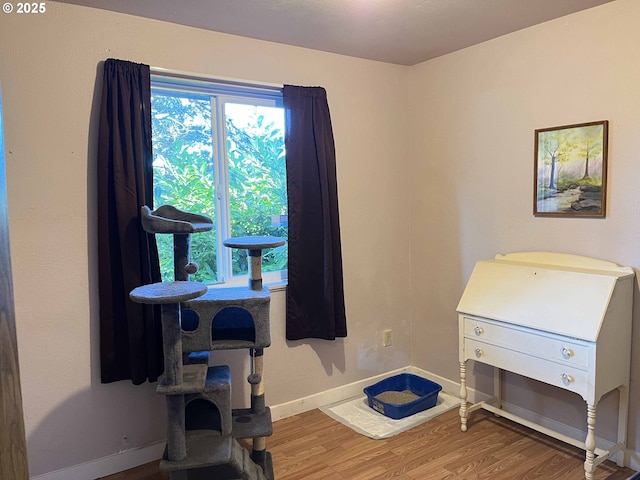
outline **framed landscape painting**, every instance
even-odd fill
[[[608,132],[608,120],[535,130],[534,177],[534,216],[581,217],[605,217]]]

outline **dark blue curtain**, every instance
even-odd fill
[[[101,377],[103,383],[129,379],[135,384],[156,380],[163,370],[161,329],[159,308],[135,303],[129,299],[129,292],[137,286],[160,281],[160,272],[155,237],[147,234],[142,228],[140,218],[141,205],[153,205],[150,72],[149,66],[109,58],[104,64],[98,143],[97,167],[98,199],[98,227]]]
[[[320,87],[305,87],[286,85],[282,88],[286,119],[286,131],[285,135],[289,222],[288,243],[288,279],[286,309],[286,336],[289,341],[307,338],[317,338],[330,340],[347,335],[343,282],[334,139],[326,91]]]

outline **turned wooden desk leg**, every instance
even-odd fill
[[[588,430],[585,442],[586,458],[584,463],[585,477],[586,480],[594,480],[594,451],[596,446],[595,435],[596,411],[596,406],[587,404],[587,426]]]
[[[466,362],[462,361],[464,362],[460,362],[460,375],[461,379],[460,396],[461,403],[460,406],[461,431],[466,432],[467,430],[467,398],[466,375]]]

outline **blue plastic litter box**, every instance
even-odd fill
[[[441,385],[413,374],[404,373],[390,377],[364,389],[370,407],[382,414],[393,419],[400,419],[433,407],[437,402],[438,394],[442,389]],[[391,403],[383,398],[386,392],[405,392],[415,399],[405,403]]]

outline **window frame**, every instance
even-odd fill
[[[229,182],[229,164],[227,152],[227,130],[225,118],[225,107],[227,103],[283,108],[282,87],[225,79],[202,78],[182,73],[151,72],[151,95],[157,94],[181,96],[207,96],[211,104],[211,116],[212,158],[214,173],[214,195],[216,239],[216,270],[217,282],[210,284],[210,287],[221,286],[225,287],[246,285],[249,275],[233,275],[232,262],[232,249],[224,246],[224,240],[231,237],[231,224]],[[264,283],[273,286],[286,285],[288,268],[283,270],[262,273]]]

